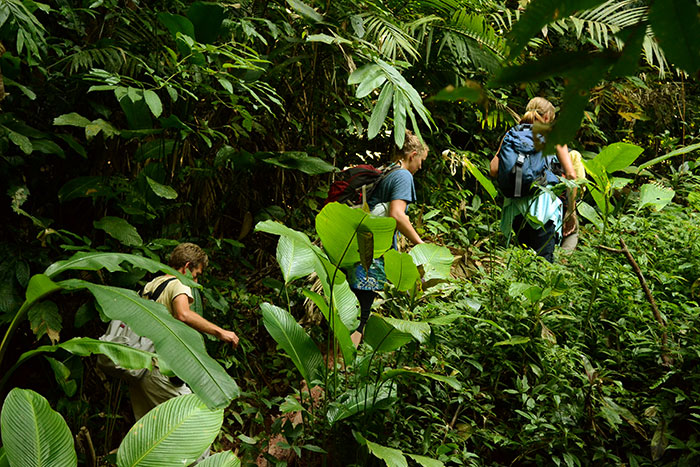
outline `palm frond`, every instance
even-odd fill
[[[376,46],[380,54],[391,60],[395,60],[401,58],[411,61],[417,60],[420,55],[416,47],[418,42],[408,32],[410,27],[391,20],[383,15],[375,13],[367,13],[362,15],[365,25],[366,32],[365,39]]]
[[[445,47],[449,48],[457,61],[463,64],[470,63],[488,70],[495,70],[505,58],[507,51],[507,47],[504,39],[496,33],[483,16],[467,13],[464,9],[454,13],[451,19],[438,27],[444,31],[444,36],[438,54]]]
[[[93,68],[100,68],[112,72],[118,72],[126,63],[126,56],[123,50],[111,46],[103,48],[92,48],[80,49],[57,62],[56,65],[65,64],[65,68],[70,75],[89,70]]]
[[[614,47],[621,48],[623,44],[615,34],[623,29],[645,21],[648,13],[648,6],[638,6],[639,2],[635,0],[608,0],[595,8],[584,11],[551,24],[550,28],[563,35],[573,27],[576,37],[580,39],[586,31],[588,37],[593,44],[600,48]],[[654,39],[652,28],[647,28],[643,49],[645,58],[649,64],[658,68],[660,77],[663,77],[668,66],[665,56]]]

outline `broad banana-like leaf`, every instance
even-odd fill
[[[241,463],[240,459],[235,456],[231,451],[227,451],[212,455],[206,458],[196,466],[201,467],[240,467]]]
[[[386,371],[382,375],[382,379],[385,380],[393,378],[400,375],[418,376],[446,383],[453,388],[458,391],[462,389],[461,383],[456,378],[432,373],[425,372],[422,368],[412,369],[400,368],[402,369],[394,369]]]
[[[71,432],[63,417],[52,409],[45,398],[33,391],[18,388],[14,388],[9,393],[4,402],[0,416],[0,425],[2,429],[2,442],[10,465],[15,466],[29,467],[36,466],[77,466],[77,457]]]
[[[373,247],[374,251],[373,258],[381,257],[391,246],[396,225],[396,221],[390,217],[374,217],[360,209],[353,209],[348,206],[335,202],[325,206],[316,218],[316,230],[332,263],[340,267],[352,266],[360,261],[357,233],[360,229],[372,232],[374,239]]]
[[[219,363],[207,354],[202,336],[199,332],[173,317],[162,304],[141,298],[137,293],[131,290],[94,284],[89,282],[73,279],[59,283],[66,289],[88,289],[96,299],[105,314],[111,319],[117,319],[125,322],[139,335],[151,339],[154,343],[158,358],[191,387],[193,391],[201,397],[209,407],[218,408],[227,406],[233,398],[240,394],[238,386]]]
[[[606,146],[593,160],[605,168],[608,174],[627,168],[630,165],[642,154],[644,148],[628,143],[618,142]]]
[[[286,284],[298,278],[305,277],[315,271],[316,255],[309,237],[302,233],[289,228],[278,222],[268,220],[258,223],[255,228],[255,231],[260,231],[280,236],[277,247],[276,257],[281,269]]]
[[[665,187],[657,183],[644,184],[640,189],[640,196],[638,209],[641,209],[646,206],[652,206],[657,211],[662,209],[671,202],[675,195],[675,191],[673,189]]]
[[[201,455],[214,440],[218,434],[223,422],[223,409],[211,409],[195,394],[187,394],[166,401],[152,409],[131,428],[120,445],[117,454],[117,467],[138,466],[162,466],[189,465]]]
[[[407,253],[401,253],[395,250],[389,250],[384,256],[385,271],[387,279],[400,291],[406,291],[414,289],[418,280],[420,280],[420,275],[412,257]]]
[[[144,269],[152,273],[158,272],[158,271],[176,276],[182,283],[191,287],[200,288],[201,286],[189,277],[182,274],[173,268],[151,259],[140,256],[122,253],[106,252],[91,253],[79,252],[67,260],[56,262],[49,266],[44,273],[49,278],[53,279],[58,275],[68,270],[89,270],[96,271],[104,268],[110,272],[125,271],[121,264],[127,262],[138,268]]]
[[[409,253],[417,266],[423,266],[424,273],[423,280],[427,281],[433,279],[449,279],[451,272],[451,266],[454,260],[454,256],[451,253],[448,248],[430,243],[423,243],[413,247]]]
[[[151,370],[153,366],[152,359],[158,356],[156,354],[117,343],[101,341],[102,340],[82,337],[84,338],[74,338],[60,344],[49,346],[41,346],[25,353],[21,355],[17,363],[19,364],[31,357],[41,353],[52,353],[62,349],[79,356],[88,356],[92,354],[101,354],[107,356],[116,364],[127,369],[141,369],[146,368]]]
[[[369,384],[358,389],[351,389],[337,398],[336,401],[331,403],[327,413],[328,422],[332,425],[336,422],[362,412],[368,412],[390,407],[396,400],[396,385],[393,383],[388,383],[384,382],[377,386],[373,384]]]
[[[430,325],[426,322],[405,320],[391,317],[382,317],[383,320],[399,331],[410,334],[418,341],[422,343],[425,342],[431,331]]]
[[[345,274],[328,260],[326,256],[322,254],[317,255],[316,272],[323,286],[325,296],[330,300],[331,296],[331,290],[333,294],[333,308],[337,311],[338,315],[347,328],[352,331],[356,329],[358,325],[359,302],[356,295],[351,290]]]
[[[11,467],[9,463],[9,458],[8,460],[7,455],[4,446],[0,446],[0,467]]]
[[[316,345],[303,329],[287,311],[268,303],[263,303],[261,307],[263,315],[263,324],[273,338],[288,355],[307,383],[311,388],[311,382],[322,368],[323,360],[321,353]]]
[[[371,314],[365,327],[364,342],[378,352],[390,352],[395,350],[404,345],[412,340],[412,334],[401,332],[390,324],[383,318],[375,314]]]
[[[322,313],[329,324],[329,326],[338,342],[346,364],[349,364],[355,360],[356,349],[350,338],[350,332],[338,315],[335,309],[331,313],[325,299],[320,295],[314,292],[308,290],[304,290],[304,295],[313,301]]]

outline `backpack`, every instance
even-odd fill
[[[509,130],[504,137],[498,155],[499,160],[498,175],[498,184],[505,197],[518,198],[529,196],[535,192],[533,184],[545,185],[558,183],[558,179],[551,169],[549,160],[535,146],[535,137],[533,133],[531,124],[519,124]],[[538,145],[543,145],[544,141],[542,136],[538,135]]]
[[[107,342],[122,344],[137,349],[151,352],[155,351],[153,343],[150,339],[138,335],[125,323],[119,320],[112,320],[109,324],[105,333],[98,339]],[[148,369],[125,369],[114,363],[110,358],[105,355],[98,355],[97,360],[97,365],[104,373],[127,380],[131,382],[138,380],[145,375]],[[154,291],[147,293],[143,289],[138,293],[142,297],[151,300],[157,300],[170,282],[177,279],[173,277],[162,282]]]
[[[359,165],[343,170],[339,175],[337,180],[331,184],[324,206],[331,202],[337,202],[346,204],[352,207],[359,207],[370,198],[372,193],[383,179],[392,171],[400,166],[396,162],[385,168],[375,168],[374,166],[366,164]]]

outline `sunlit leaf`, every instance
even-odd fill
[[[418,280],[420,280],[420,275],[412,256],[406,253],[401,253],[395,250],[391,250],[385,253],[384,258],[385,271],[387,279],[400,291],[406,291],[414,289]]]
[[[379,257],[391,247],[396,221],[390,217],[375,217],[359,209],[353,209],[346,205],[334,202],[325,206],[316,218],[316,229],[325,250],[334,264],[342,267],[351,266],[360,261],[357,233],[362,227],[363,231],[372,231],[374,239],[374,258]]]
[[[14,387],[8,394],[3,404],[0,416],[0,423],[2,427],[2,442],[7,458],[11,466],[77,466],[77,456],[75,451],[73,437],[68,426],[62,416],[51,408],[47,400],[42,396],[33,391]]]
[[[656,182],[643,185],[640,189],[640,196],[638,209],[641,209],[646,206],[652,206],[654,210],[659,211],[669,204],[675,196],[675,192],[673,189],[665,187]]]
[[[451,266],[454,260],[454,256],[450,252],[448,248],[443,246],[430,243],[422,243],[413,247],[409,253],[417,266],[422,266],[424,271],[423,280],[427,281],[433,279],[446,279],[450,278]]]
[[[321,369],[323,361],[322,355],[314,342],[288,312],[268,303],[263,303],[261,307],[263,315],[263,324],[273,338],[287,354],[309,385]]]
[[[158,465],[189,465],[199,457],[214,440],[219,432],[223,422],[223,409],[211,409],[195,394],[186,394],[166,401],[152,409],[131,428],[124,438],[117,453],[117,466]]]
[[[409,342],[413,339],[411,334],[400,331],[390,324],[383,318],[375,314],[371,314],[365,327],[364,338],[364,342],[378,352],[390,352],[395,350]]]

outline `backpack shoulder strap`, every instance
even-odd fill
[[[162,282],[153,292],[146,293],[143,288],[139,295],[145,298],[155,301],[159,298],[169,283],[177,278],[173,277]]]

